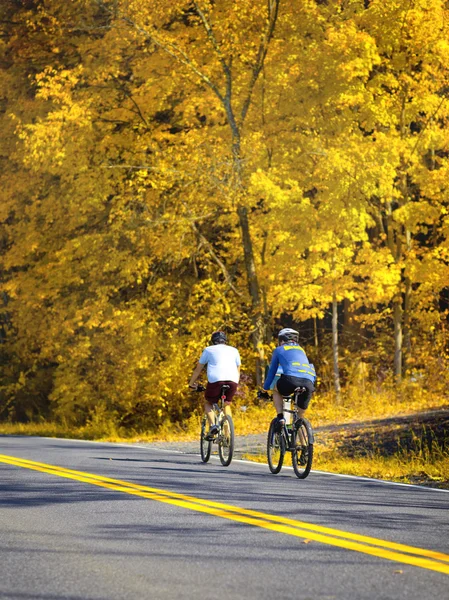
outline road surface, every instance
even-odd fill
[[[205,466],[195,454],[182,454],[154,447],[0,435],[0,599],[82,600],[147,599],[207,599],[388,600],[449,599],[449,492],[313,472],[306,480],[298,480],[289,468],[274,476],[262,464],[234,462],[226,469],[214,458]]]

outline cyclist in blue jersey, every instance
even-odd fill
[[[304,350],[299,344],[299,333],[291,328],[283,328],[278,335],[278,347],[274,350],[268,372],[263,387],[265,391],[269,390],[275,378],[279,365],[282,369],[282,373],[278,381],[273,390],[273,400],[277,413],[278,425],[282,427],[285,423],[283,412],[283,397],[292,394],[297,387],[303,387],[307,390],[303,395],[299,397],[298,416],[302,417],[308,407],[312,395],[314,391],[314,384],[316,377],[314,366],[310,364]]]

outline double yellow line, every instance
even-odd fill
[[[111,478],[5,455],[0,455],[0,462],[15,466],[42,472],[157,501],[242,523],[301,538],[307,542],[314,541],[378,557],[435,571],[449,575],[449,555],[433,551],[339,530],[257,511],[177,493],[167,490],[144,486]]]

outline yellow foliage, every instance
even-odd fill
[[[308,319],[324,319],[332,299],[350,304],[369,341],[378,345],[384,357],[384,331],[391,331],[392,314],[401,320],[409,338],[444,336],[449,252],[447,185],[449,169],[449,103],[445,100],[449,77],[448,8],[442,0],[418,0],[411,6],[399,0],[343,3],[239,1],[179,0],[56,1],[32,7],[6,0],[3,8],[6,26],[0,49],[8,58],[1,66],[1,159],[0,252],[3,301],[0,417],[28,419],[47,414],[85,426],[110,416],[110,423],[143,429],[186,418],[195,400],[186,394],[185,383],[212,330],[225,327],[244,357],[244,375],[251,386],[255,363],[271,345],[271,333],[284,319],[298,326]],[[392,307],[404,298],[399,317]]]

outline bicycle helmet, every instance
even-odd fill
[[[217,331],[212,334],[211,338],[211,342],[213,345],[222,344],[226,344],[227,340],[227,337],[224,331]]]
[[[299,343],[299,332],[293,329],[289,328],[284,328],[278,332],[278,341],[281,342],[292,342]]]

